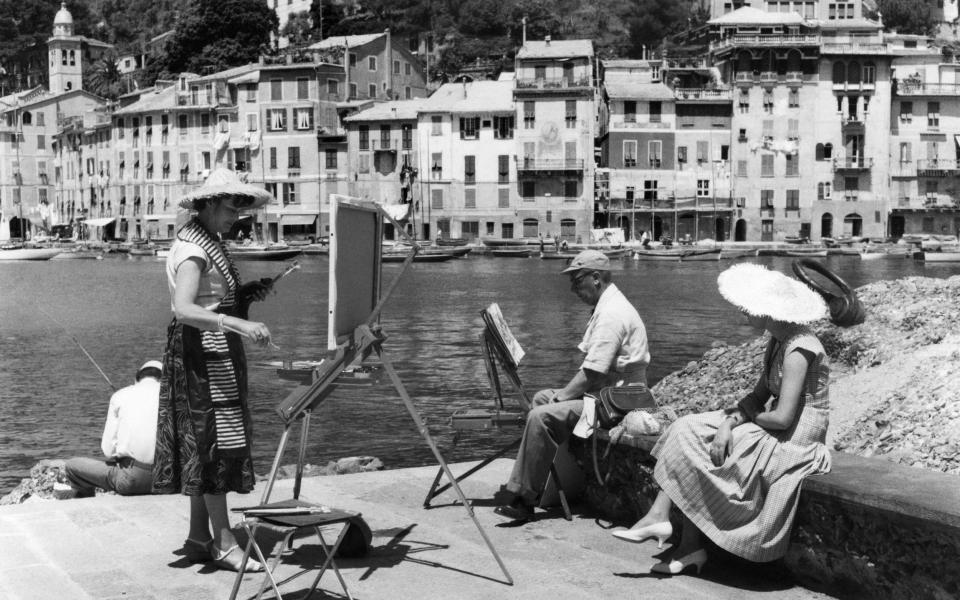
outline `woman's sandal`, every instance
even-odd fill
[[[212,556],[213,540],[201,541],[195,540],[191,538],[187,538],[183,545],[183,554],[192,563],[208,562],[212,560]]]
[[[212,549],[213,563],[221,569],[239,572],[243,558],[243,553],[236,544],[225,551],[220,551],[215,548]],[[264,566],[255,559],[248,557],[245,572],[264,572]]]

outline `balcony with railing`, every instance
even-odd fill
[[[548,172],[582,172],[585,167],[585,161],[582,159],[544,159],[517,157],[516,162],[518,171],[547,173]]]
[[[712,42],[709,46],[711,53],[735,47],[786,47],[809,46],[819,46],[821,42],[821,36],[817,34],[734,34]]]
[[[589,88],[593,85],[590,76],[576,77],[533,77],[527,76],[516,79],[516,88],[526,90],[550,90],[576,88]]]
[[[672,124],[668,122],[644,120],[629,120],[626,118],[622,118],[618,119],[611,119],[609,127],[611,129],[672,129]]]
[[[821,54],[884,54],[888,49],[886,44],[876,41],[863,41],[854,39],[844,42],[839,40],[832,43],[828,42],[823,43],[820,47]]]
[[[727,102],[732,100],[733,94],[731,88],[674,88],[674,95],[677,100],[685,101],[722,101]]]
[[[854,156],[852,157],[841,157],[833,159],[833,167],[834,171],[865,171],[871,169],[875,160],[871,157]]]
[[[399,140],[395,139],[389,139],[371,138],[369,142],[370,149],[376,152],[396,152],[399,148]]]
[[[935,158],[933,159],[921,159],[917,161],[917,175],[924,177],[941,177],[954,176],[960,173],[960,162],[956,159],[945,159]]]
[[[915,78],[901,79],[894,79],[895,89],[896,95],[903,96],[955,96],[960,95],[960,83],[927,83]]]
[[[851,82],[848,81],[844,82],[833,82],[832,87],[833,90],[839,92],[867,92],[875,90],[875,82],[870,81]]]

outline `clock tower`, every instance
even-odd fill
[[[74,36],[74,27],[73,19],[64,2],[55,17],[53,27],[53,36],[48,39],[49,88],[51,93],[59,94],[82,88],[82,39],[78,36]]]

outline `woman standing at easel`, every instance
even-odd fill
[[[262,323],[246,319],[250,302],[264,299],[273,285],[269,279],[241,285],[239,275],[221,241],[237,221],[241,211],[262,207],[272,197],[263,189],[241,182],[234,172],[223,168],[214,170],[200,188],[182,199],[179,207],[197,212],[178,232],[165,266],[174,317],[169,329],[161,383],[154,479],[154,493],[181,493],[190,497],[190,526],[183,552],[191,561],[213,561],[221,569],[238,570],[243,555],[230,528],[226,499],[226,492],[247,493],[254,488],[255,480],[251,455],[251,421],[247,401],[247,375],[242,336],[264,347],[271,343],[270,330]],[[263,565],[250,559],[245,569],[261,572]]]

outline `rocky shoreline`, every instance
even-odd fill
[[[844,329],[823,321],[814,328],[830,355],[832,369],[830,442],[833,448],[857,455],[882,457],[901,464],[956,474],[960,473],[960,275],[945,279],[917,277],[871,283],[856,290],[868,316],[864,324]],[[699,360],[665,377],[653,389],[659,403],[673,408],[680,415],[730,406],[752,387],[761,368],[765,340],[760,338],[736,347],[718,342]]]

